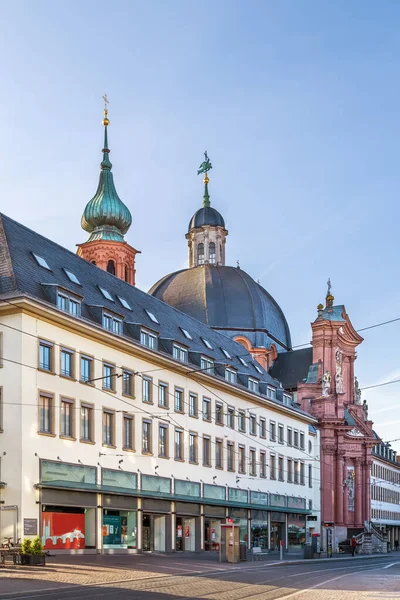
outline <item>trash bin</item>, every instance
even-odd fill
[[[304,559],[312,559],[313,557],[312,547],[311,544],[305,544],[304,547]]]
[[[245,542],[240,542],[240,561],[246,561],[247,559],[247,543]]]

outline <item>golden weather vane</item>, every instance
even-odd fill
[[[107,97],[107,94],[104,94],[102,97],[104,101],[104,113],[103,124],[104,126],[108,126],[109,124],[108,113],[108,109],[107,105],[109,104],[109,101]]]

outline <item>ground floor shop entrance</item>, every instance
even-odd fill
[[[142,546],[143,552],[150,552],[154,551],[159,552],[166,552],[166,515],[143,514],[142,529]]]
[[[176,551],[180,551],[193,552],[196,550],[196,525],[194,517],[180,517],[176,516],[176,543],[175,547]]]
[[[226,519],[206,518],[204,520],[204,551],[219,551],[220,547],[221,539],[221,525]]]

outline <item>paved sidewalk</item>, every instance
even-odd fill
[[[389,558],[391,554],[383,554],[366,556],[360,555],[353,557],[346,555],[329,559],[304,560],[302,553],[287,553],[283,561],[279,561],[279,554],[272,553],[262,560],[242,562],[238,564],[220,563],[218,554],[208,553],[177,553],[173,554],[142,554],[76,555],[59,555],[47,558],[45,567],[12,567],[0,568],[0,581],[1,599],[6,598],[6,594],[62,589],[72,586],[82,585],[89,586],[167,577],[176,576],[214,573],[220,571],[240,571],[306,563],[313,564],[363,560],[381,558]]]

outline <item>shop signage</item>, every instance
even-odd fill
[[[177,536],[178,538],[182,538],[182,526],[180,525],[178,525],[177,530]]]
[[[185,538],[190,538],[190,528],[189,526],[185,526]]]
[[[35,536],[37,535],[38,525],[38,520],[35,518],[24,518],[23,528],[24,532],[24,535],[30,535]]]

